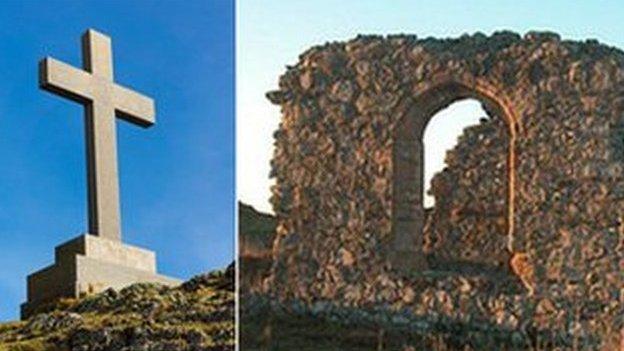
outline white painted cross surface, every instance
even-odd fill
[[[89,233],[112,240],[121,241],[121,229],[116,131],[115,119],[118,117],[143,127],[149,127],[155,123],[155,107],[152,99],[115,83],[113,77],[111,39],[105,35],[90,29],[82,36],[83,62],[83,70],[48,57],[40,61],[40,87],[51,92],[78,102],[85,106],[85,112],[88,176]]]

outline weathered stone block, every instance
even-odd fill
[[[140,270],[156,272],[156,257],[154,252],[144,249],[124,244],[123,243],[92,235],[83,235],[62,244],[55,249],[55,258],[57,262],[67,259],[72,259],[77,255],[87,256],[93,259],[101,260],[122,265]]]
[[[27,318],[36,308],[61,298],[74,298],[103,291],[109,288],[120,289],[134,283],[143,282],[159,283],[167,285],[173,285],[180,284],[179,280],[157,274],[155,253],[144,249],[128,245],[115,241],[87,234],[78,237],[58,246],[55,250],[55,263],[52,265],[32,274],[28,278],[28,301],[22,305],[21,312],[23,318]]]

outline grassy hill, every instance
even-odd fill
[[[9,323],[0,325],[0,351],[63,351],[67,350],[102,351],[133,351],[137,350],[156,351],[170,351],[187,350],[200,351],[233,350],[235,341],[234,308],[234,265],[225,270],[217,271],[196,277],[178,287],[172,288],[154,284],[136,284],[119,291],[111,289],[99,294],[76,300],[70,299],[59,301],[56,305],[50,306],[46,312],[38,314],[26,321]]]

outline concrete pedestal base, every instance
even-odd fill
[[[27,318],[37,307],[50,303],[60,298],[75,298],[103,291],[109,288],[119,289],[138,282],[151,282],[172,285],[181,284],[179,280],[156,274],[156,258],[154,252],[114,241],[87,234],[60,245],[55,250],[55,264],[32,274],[27,279],[27,289],[28,301],[21,306],[22,319]]]

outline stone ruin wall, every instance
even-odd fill
[[[553,33],[529,33],[523,37],[511,32],[499,32],[489,36],[478,34],[443,40],[410,36],[367,36],[311,48],[280,79],[279,90],[268,93],[269,100],[281,106],[283,115],[275,140],[272,176],[276,179],[272,201],[279,222],[274,249],[275,260],[270,285],[278,296],[312,301],[324,299],[339,300],[351,305],[412,303],[405,292],[422,292],[426,284],[403,269],[428,270],[434,261],[477,263],[511,272],[509,259],[522,254],[525,266],[515,271],[535,293],[523,295],[536,301],[546,297],[600,301],[609,315],[621,313],[622,259],[624,231],[624,53],[591,40],[582,42],[563,40]],[[459,98],[479,98],[492,118],[466,130],[457,147],[450,152],[447,169],[435,176],[433,188],[437,206],[426,214],[422,206],[419,155],[422,145],[419,141],[430,117]]]

